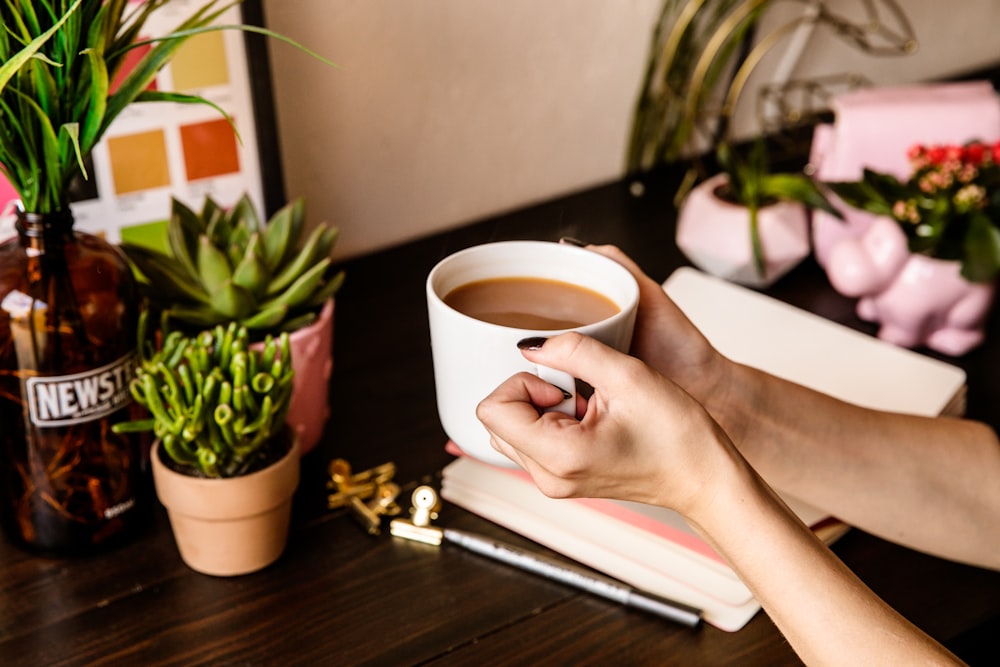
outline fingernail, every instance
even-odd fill
[[[556,385],[552,385],[554,386],[561,391],[563,395],[563,399],[566,400],[570,399],[574,396],[573,395],[564,389]]]
[[[546,337],[528,337],[517,341],[517,347],[522,350],[538,350],[543,346],[547,339]]]
[[[560,237],[560,243],[572,245],[579,247],[586,247],[588,244],[585,242],[575,238],[567,236]]]

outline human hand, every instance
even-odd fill
[[[724,393],[729,361],[718,352],[667,295],[660,284],[643,272],[634,261],[618,248],[610,245],[588,245],[588,249],[613,259],[631,272],[639,285],[639,304],[630,353],[645,362],[654,369],[677,383],[704,405],[711,407],[710,402]]]
[[[595,388],[581,419],[543,410],[564,400],[561,390],[529,373],[519,373],[505,382],[477,406],[477,415],[491,435],[492,446],[526,470],[543,493],[552,497],[612,497],[672,507],[685,514],[697,512],[697,506],[711,495],[712,481],[728,462],[741,460],[723,430],[685,390],[637,359],[618,352],[589,337],[572,332],[544,340],[544,344],[521,351],[529,361],[564,370]]]

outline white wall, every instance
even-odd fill
[[[342,66],[334,71],[287,46],[271,43],[275,94],[287,195],[306,197],[312,221],[328,220],[342,229],[337,255],[351,256],[620,177],[635,95],[642,79],[650,34],[661,0],[263,0],[269,26],[322,52]],[[877,82],[909,81],[955,73],[1000,61],[1000,43],[994,29],[1000,22],[1000,3],[995,0],[909,0],[904,2],[922,45],[918,55],[904,59],[873,59],[860,56],[831,36],[817,29],[795,69],[795,76],[856,65]],[[863,0],[832,0],[842,12],[862,14]],[[778,2],[782,11],[800,11],[800,2]]]

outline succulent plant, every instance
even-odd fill
[[[337,292],[343,280],[343,273],[334,270],[330,256],[339,231],[323,223],[314,227],[304,242],[300,243],[304,228],[304,200],[300,198],[283,207],[264,225],[248,197],[244,196],[228,211],[208,196],[199,215],[175,198],[167,228],[169,254],[136,244],[122,242],[121,247],[138,271],[141,290],[153,305],[163,312],[169,325],[192,331],[235,321],[249,331],[252,338],[259,340],[267,331],[292,331],[312,323],[325,301]]]
[[[150,418],[120,423],[112,428],[117,432],[138,432],[152,430],[179,471],[205,477],[233,477],[253,471],[270,461],[269,454],[281,455],[283,451],[269,452],[284,427],[293,384],[292,360],[288,334],[266,338],[261,349],[250,347],[247,329],[233,322],[189,337],[177,330],[166,334],[159,349],[155,349],[145,333],[147,316],[144,312],[139,327],[140,357],[130,389],[135,400],[149,411]]]

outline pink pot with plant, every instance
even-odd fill
[[[971,142],[964,145],[913,146],[909,152],[913,173],[904,182],[889,174],[866,170],[861,181],[828,184],[846,203],[877,216],[863,233],[843,238],[830,247],[825,269],[833,287],[843,294],[860,298],[856,309],[860,318],[880,323],[879,337],[906,347],[924,346],[949,355],[962,355],[982,343],[987,315],[994,299],[997,273],[1000,269],[1000,143]]]

